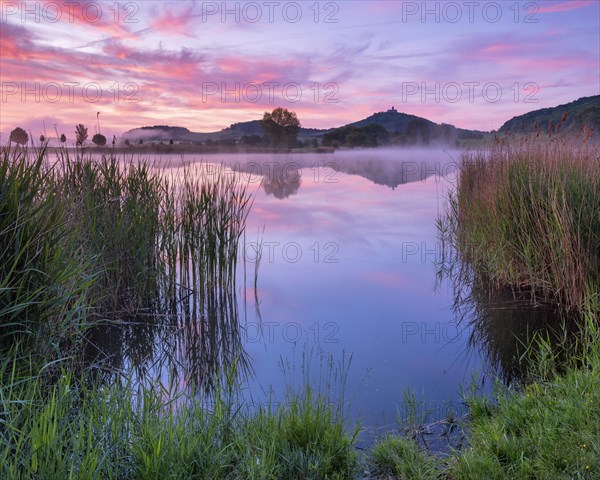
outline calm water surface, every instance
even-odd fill
[[[245,233],[246,263],[238,266],[237,293],[238,340],[224,356],[241,355],[248,361],[248,381],[243,393],[257,402],[283,400],[286,387],[300,387],[306,380],[322,388],[343,370],[349,417],[371,427],[394,427],[405,392],[410,389],[436,419],[447,414],[450,403],[458,411],[461,405],[460,388],[487,369],[481,355],[468,346],[472,329],[466,321],[457,326],[452,289],[443,283],[436,290],[436,263],[440,258],[435,221],[455,180],[457,152],[433,151],[364,151],[327,154],[251,155],[208,155],[158,159],[174,171],[184,163],[204,162],[206,168],[236,170],[241,181],[247,181],[254,198]],[[121,368],[142,363],[158,365],[163,383],[175,382],[178,389],[186,389],[196,376],[202,376],[203,366],[190,364],[206,358],[197,351],[207,347],[201,342],[174,343],[167,347],[154,337],[112,331],[97,340]],[[178,351],[184,359],[164,364],[157,357]],[[255,268],[258,244],[262,253],[255,284]],[[136,346],[128,349],[122,346],[129,341]],[[333,398],[340,390],[333,388]]]

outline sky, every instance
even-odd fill
[[[0,1],[0,143],[5,144],[12,129],[20,125],[37,139],[41,133],[56,137],[55,130],[73,139],[75,124],[84,123],[92,134],[99,130],[109,138],[145,124],[182,126],[198,132],[217,131],[237,122],[260,119],[265,112],[281,106],[296,112],[304,128],[332,128],[390,108],[461,127],[488,131],[499,128],[506,120],[532,110],[553,106],[600,93],[600,0],[504,1],[300,1],[212,2],[190,1]]]

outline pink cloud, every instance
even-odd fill
[[[539,13],[555,13],[567,11],[574,10],[587,7],[593,5],[593,0],[570,0],[572,1],[558,2],[553,2],[550,4],[546,4],[539,9]]]
[[[191,3],[179,13],[172,12],[172,6],[164,10],[162,14],[157,15],[155,19],[151,23],[149,29],[157,31],[162,31],[171,33],[176,32],[185,32],[194,18],[195,3]]]
[[[55,2],[62,13],[60,19],[61,23],[65,23],[71,25],[83,26],[91,29],[95,29],[113,36],[133,38],[133,34],[125,27],[126,24],[122,21],[128,13],[124,4],[114,3],[109,10],[108,4],[103,4],[96,1],[84,0],[79,0],[77,3],[70,0],[59,0]],[[118,4],[119,11],[118,16],[113,7]]]
[[[488,46],[483,49],[483,52],[489,53],[500,52],[513,51],[515,47],[515,46],[511,44],[504,43],[502,44],[495,44]]]

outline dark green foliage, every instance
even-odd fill
[[[266,134],[270,137],[272,145],[277,149],[289,148],[295,145],[300,127],[300,123],[295,113],[283,108],[279,107],[270,112],[265,112],[262,121],[262,126]]]
[[[600,134],[600,119],[599,115],[600,107],[600,95],[589,97],[584,97],[572,102],[554,107],[535,110],[513,118],[502,125],[498,131],[502,132],[525,133],[531,133],[539,130],[543,132],[548,131],[549,127],[555,128],[567,114],[565,129],[577,130],[584,126],[592,129],[596,134]]]
[[[92,138],[92,143],[93,143],[98,146],[102,147],[106,145],[107,140],[105,136],[101,134],[97,133]]]
[[[11,131],[9,139],[9,141],[23,146],[27,144],[29,140],[29,137],[26,131],[20,127],[16,127],[15,129]]]
[[[347,145],[359,147],[375,147],[387,144],[389,135],[387,131],[382,126],[375,124],[371,124],[363,127],[350,127],[348,126],[339,128],[327,133],[323,135],[322,145],[326,146],[343,145]]]
[[[430,145],[431,140],[430,122],[424,119],[414,119],[409,122],[406,127],[405,134],[409,143],[412,144],[417,144]]]

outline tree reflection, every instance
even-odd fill
[[[263,180],[262,184],[264,190],[267,195],[272,195],[279,199],[284,199],[292,195],[297,193],[301,185],[301,173],[297,164],[292,163],[281,165],[275,163]]]

